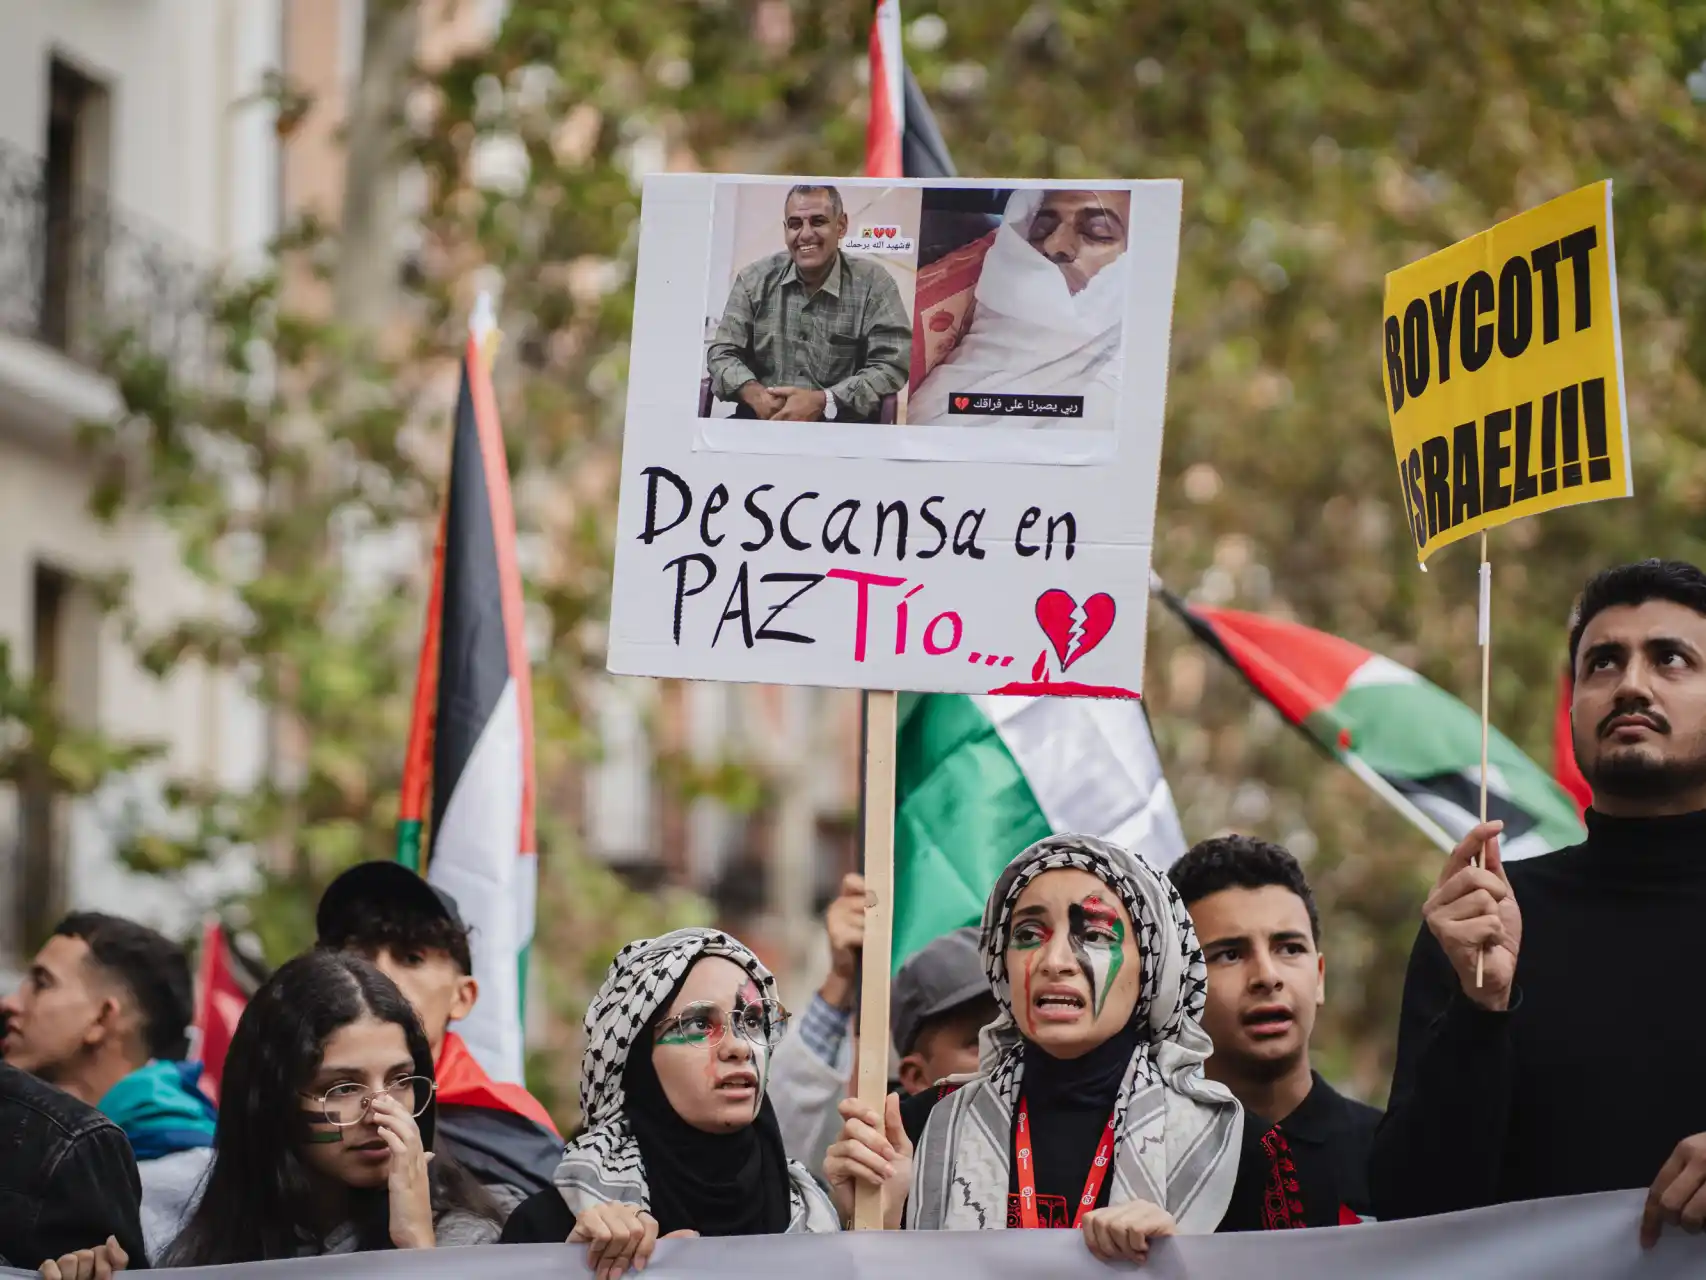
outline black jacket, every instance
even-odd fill
[[[98,1111],[13,1066],[0,1062],[0,1263],[35,1270],[43,1261],[102,1244],[112,1235],[129,1256],[132,1271],[148,1267],[139,1216],[141,1189],[136,1164],[124,1131]]]
[[[438,1109],[437,1142],[490,1190],[498,1190],[501,1199],[516,1202],[553,1186],[553,1174],[563,1155],[563,1140],[526,1117],[489,1107],[443,1104]],[[513,1188],[513,1192],[503,1195],[505,1188]]]

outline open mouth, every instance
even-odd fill
[[[1038,1020],[1049,1022],[1070,1022],[1076,1020],[1088,1006],[1085,998],[1077,992],[1068,988],[1044,989],[1033,996],[1032,1007]]]
[[[1292,1029],[1295,1019],[1291,1011],[1282,1006],[1269,1005],[1247,1011],[1241,1018],[1241,1024],[1255,1039],[1267,1039],[1285,1035]]]
[[[757,1086],[756,1076],[749,1072],[738,1072],[718,1082],[716,1086],[717,1091],[740,1098],[749,1098]]]

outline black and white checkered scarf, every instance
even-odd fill
[[[1201,1073],[1213,1045],[1200,1023],[1206,992],[1206,967],[1189,914],[1170,882],[1145,861],[1097,838],[1057,834],[1035,843],[1009,863],[987,901],[982,934],[984,966],[1002,1013],[981,1035],[979,1074],[934,1107],[916,1152],[907,1226],[918,1229],[988,1229],[1005,1227],[1012,1147],[1012,1114],[1020,1093],[1023,1040],[1014,1018],[1005,960],[1013,909],[1025,887],[1040,874],[1061,868],[1089,872],[1118,894],[1132,918],[1141,961],[1141,990],[1132,1018],[1146,1033],[1126,1072],[1115,1107],[1116,1138],[1110,1204],[1142,1198],[1165,1208],[1186,1234],[1214,1232],[1229,1202],[1237,1170],[1243,1113],[1230,1092]]]
[[[553,1180],[576,1217],[595,1204],[617,1201],[651,1209],[644,1162],[627,1117],[623,1080],[627,1060],[641,1034],[696,960],[704,956],[724,957],[748,972],[765,999],[776,999],[775,978],[749,949],[726,933],[706,928],[688,928],[629,943],[619,951],[584,1020],[586,1047],[582,1056],[581,1101],[587,1130],[567,1145]],[[839,1231],[839,1216],[825,1193],[802,1164],[789,1161],[790,1198],[789,1233]]]

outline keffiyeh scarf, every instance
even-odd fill
[[[1214,1232],[1227,1208],[1237,1171],[1243,1112],[1228,1090],[1201,1075],[1213,1043],[1199,1025],[1206,992],[1206,968],[1189,915],[1169,881],[1155,869],[1116,846],[1090,837],[1060,834],[1035,843],[1008,865],[991,893],[983,920],[982,947],[986,971],[1002,1013],[981,1035],[979,1073],[933,1108],[915,1155],[906,1226],[913,1229],[1004,1229],[1012,1153],[1013,1112],[1021,1090],[1022,1038],[1014,1019],[1005,958],[1013,910],[1026,885],[1046,871],[1071,868],[1091,873],[1118,894],[1131,916],[1142,966],[1141,988],[1133,1019],[1146,1033],[1123,1078],[1115,1108],[1116,1135],[1110,1204],[1142,1199],[1166,1208],[1184,1234]]]
[[[775,978],[746,946],[723,932],[706,928],[689,928],[630,943],[619,951],[583,1022],[587,1046],[582,1056],[581,1101],[587,1130],[568,1144],[553,1179],[567,1206],[577,1217],[597,1203],[620,1202],[651,1210],[645,1165],[626,1112],[624,1073],[631,1050],[651,1051],[649,1045],[635,1043],[694,962],[704,956],[720,956],[733,962],[749,974],[765,999],[776,999]],[[826,1194],[802,1164],[789,1160],[789,1232],[828,1232],[840,1229],[839,1216]]]

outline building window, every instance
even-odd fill
[[[110,99],[106,88],[62,59],[50,59],[42,202],[44,256],[41,275],[40,340],[62,351],[71,351],[89,303],[100,295],[104,265],[106,193],[108,183]]]
[[[18,908],[18,924],[26,955],[42,941],[62,911],[64,838],[59,803],[44,761],[33,759],[18,785],[20,865]],[[66,635],[65,618],[73,584],[67,575],[38,563],[34,572],[31,625],[35,681],[51,692],[56,706],[63,686],[62,657]]]

